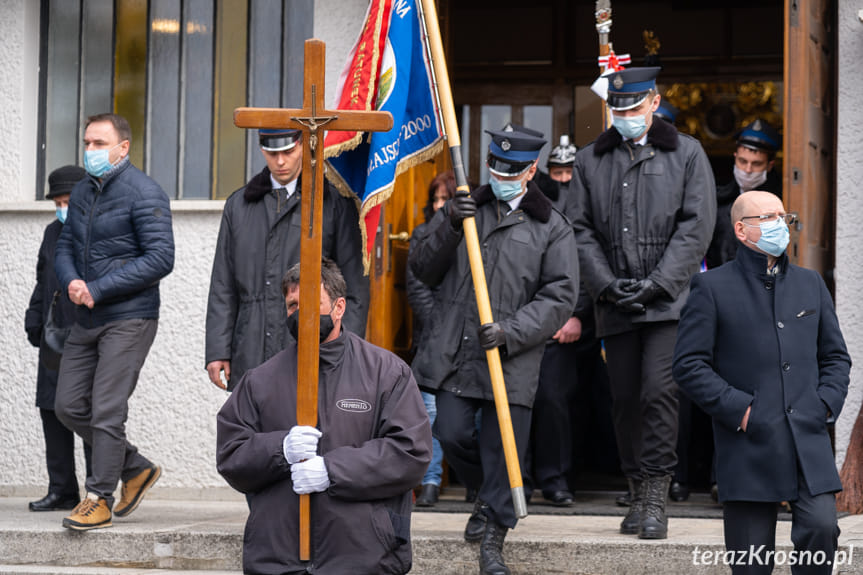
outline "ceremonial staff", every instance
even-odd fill
[[[461,153],[460,137],[457,124],[435,6],[435,0],[422,0],[423,18],[430,45],[430,52],[436,79],[438,96],[457,186],[457,194],[470,194]],[[520,519],[528,515],[523,488],[522,478],[500,358],[499,350],[495,347],[486,352],[494,398],[511,490],[515,513]],[[492,315],[476,225],[474,216],[463,220],[463,228],[478,307],[480,325],[494,322]]]
[[[324,105],[325,67],[325,44],[316,38],[305,41],[303,103],[303,109],[251,108],[237,108],[234,112],[234,125],[243,128],[289,128],[302,130],[303,158],[301,201],[302,232],[300,247],[300,291],[298,345],[297,400],[297,424],[315,427],[317,421],[322,242],[323,192],[323,125],[329,130],[354,131],[389,131],[394,122],[389,112],[375,112],[336,110],[326,110]],[[300,509],[300,560],[310,560],[310,495],[299,495]]]

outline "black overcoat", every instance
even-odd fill
[[[25,329],[32,345],[40,347],[40,358],[37,378],[36,407],[53,410],[57,384],[58,371],[46,368],[41,359],[42,354],[41,343],[42,332],[53,300],[54,291],[59,291],[53,320],[58,327],[71,327],[75,319],[75,306],[68,297],[68,293],[60,288],[54,269],[54,253],[63,225],[59,220],[55,220],[45,229],[37,260],[36,283],[25,316]]]
[[[572,315],[578,294],[577,250],[571,226],[565,217],[556,210],[533,182],[529,182],[527,191],[517,209],[505,216],[487,184],[473,192],[477,205],[476,221],[493,319],[502,326],[506,339],[501,358],[509,403],[532,407],[538,381],[540,364],[546,342]],[[451,203],[447,202],[429,222],[427,231],[411,249],[409,264],[417,278],[433,288],[439,286],[437,307],[424,331],[412,368],[420,386],[429,392],[442,389],[467,398],[493,399],[486,354],[477,340],[479,318],[467,251],[462,230],[453,229],[449,214]]]
[[[777,275],[767,274],[767,256],[741,245],[733,262],[692,277],[691,290],[679,323],[673,373],[680,388],[712,418],[717,458],[716,473],[720,500],[776,502],[797,500],[799,468],[812,495],[841,490],[827,427],[827,418],[839,416],[849,385],[850,361],[828,290],[818,272],[791,265],[783,254]],[[749,405],[751,409],[747,431],[737,430]]]

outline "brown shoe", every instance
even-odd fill
[[[120,500],[115,507],[114,514],[119,517],[125,517],[132,513],[137,507],[143,498],[148,489],[158,480],[161,475],[161,467],[157,465],[143,471],[139,474],[131,479],[123,483]]]
[[[89,492],[73,511],[71,515],[63,519],[62,524],[63,527],[75,530],[82,531],[100,528],[112,527],[112,514],[105,499],[101,498]]]

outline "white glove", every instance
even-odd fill
[[[291,473],[293,485],[293,490],[298,494],[305,494],[325,491],[330,484],[328,473],[323,457],[315,455],[310,459],[297,463],[291,465]]]
[[[317,453],[318,441],[322,434],[319,429],[309,426],[294,426],[285,437],[283,441],[283,452],[286,459],[289,464],[293,464],[305,460],[313,458]]]

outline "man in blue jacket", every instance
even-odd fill
[[[113,513],[122,517],[134,511],[144,494],[160,476],[162,469],[145,458],[126,440],[125,426],[128,410],[128,400],[135,388],[139,374],[156,333],[160,306],[159,281],[173,270],[174,247],[170,201],[159,185],[129,162],[131,131],[125,118],[111,113],[88,117],[84,140],[84,164],[89,175],[72,189],[66,223],[55,251],[55,267],[59,284],[76,306],[76,321],[65,344],[55,403],[56,417],[92,447],[92,472],[85,481],[87,495],[63,522],[64,527],[76,530],[110,527],[117,480],[123,480],[122,496]]]
[[[724,503],[725,541],[735,574],[772,573],[778,503],[788,500],[793,510],[791,538],[795,548],[791,573],[830,574],[839,536],[834,494],[842,488],[834,460],[827,424],[841,412],[847,391],[851,364],[828,290],[819,274],[790,264],[785,251],[789,237],[787,222],[793,219],[777,196],[760,190],[741,194],[732,206],[731,219],[739,245],[735,260],[692,278],[690,294],[681,315],[672,371],[678,384],[713,420],[719,500]]]

